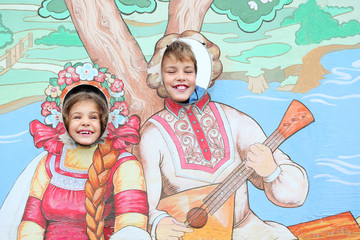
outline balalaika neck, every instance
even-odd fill
[[[248,168],[245,166],[246,160],[244,160],[224,179],[222,183],[221,183],[204,199],[204,203],[206,206],[210,214],[215,213],[237,189],[239,189],[242,184],[248,179],[253,172],[253,170]],[[281,144],[285,139],[281,133],[277,129],[265,140],[263,144],[270,148],[274,152]]]

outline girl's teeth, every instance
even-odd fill
[[[87,134],[86,135],[91,134],[91,132],[83,132],[85,131],[79,133],[83,134]]]

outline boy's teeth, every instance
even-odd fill
[[[186,89],[186,87],[184,86],[177,86],[176,88],[180,90]]]

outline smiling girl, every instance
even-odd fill
[[[81,92],[71,95],[64,105],[63,116],[65,125],[72,139],[76,142],[81,145],[91,145],[97,141],[105,130],[107,122],[108,117],[108,113],[106,110],[106,102],[97,94],[93,92]]]
[[[51,81],[51,87],[62,90],[58,96],[50,96],[46,99],[53,103],[54,108],[46,109],[45,125],[36,120],[30,123],[30,132],[34,137],[35,147],[43,147],[49,153],[41,159],[36,169],[31,183],[29,195],[21,222],[18,228],[18,239],[44,239],[48,240],[63,239],[81,240],[90,239],[150,239],[146,229],[147,225],[148,205],[142,166],[133,155],[125,150],[138,142],[139,119],[135,116],[127,117],[128,112],[120,112],[120,106],[125,106],[125,100],[120,93],[111,91],[111,86],[116,81],[121,82],[112,75],[105,76],[105,69],[94,66],[88,63],[83,65],[79,63],[73,66],[69,65],[65,66],[65,71],[72,72],[72,80],[61,81],[60,72],[57,82]],[[86,73],[93,73],[85,75],[82,71],[86,64]]]

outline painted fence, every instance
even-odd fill
[[[6,54],[0,57],[0,66],[4,66],[5,68],[0,72],[0,76],[7,72],[20,58],[24,57],[24,54],[27,50],[28,49],[33,46],[33,33],[31,32],[24,38],[20,39],[18,44],[17,44],[10,49],[6,50]]]

